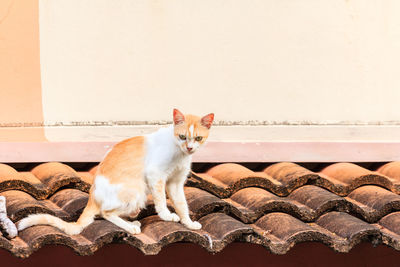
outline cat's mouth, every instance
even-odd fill
[[[190,155],[194,153],[196,151],[193,149],[189,149],[185,148],[184,151],[186,153]]]

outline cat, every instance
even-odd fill
[[[148,191],[152,194],[157,214],[162,220],[180,222],[188,228],[196,230],[202,227],[200,222],[190,220],[188,207],[184,192],[184,185],[191,168],[192,155],[205,142],[214,119],[215,114],[211,113],[201,118],[193,115],[183,115],[179,110],[173,109],[173,124],[147,135],[130,138],[116,144],[106,155],[98,167],[93,184],[90,190],[88,202],[77,222],[66,222],[57,217],[47,214],[34,214],[20,220],[17,225],[19,231],[34,225],[50,225],[58,228],[67,234],[72,235],[78,234],[87,226],[93,222],[96,216],[100,216],[118,226],[131,234],[137,234],[141,232],[141,225],[138,220],[131,222],[122,218],[140,210],[146,206]],[[166,190],[176,212],[172,214],[166,206]]]

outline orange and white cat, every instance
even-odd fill
[[[184,184],[190,171],[192,155],[207,139],[214,117],[212,113],[201,118],[193,115],[183,115],[178,109],[173,110],[173,125],[144,136],[139,136],[128,139],[116,144],[99,165],[89,196],[88,203],[77,222],[66,222],[57,217],[46,214],[33,214],[17,222],[18,231],[34,225],[42,224],[54,226],[71,235],[79,234],[83,229],[94,221],[95,216],[99,215],[132,234],[137,234],[141,232],[139,221],[130,222],[120,217],[127,216],[145,207],[149,190],[153,197],[156,211],[160,218],[166,221],[179,221],[190,229],[201,229],[201,223],[190,220],[188,207],[184,193]],[[166,190],[174,206],[176,213],[171,213],[166,206]]]

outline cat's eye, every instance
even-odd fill
[[[180,133],[179,138],[182,140],[186,140],[186,136],[181,134]]]
[[[204,138],[201,136],[196,136],[195,139],[195,141],[199,141],[198,142],[202,140]]]

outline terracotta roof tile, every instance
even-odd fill
[[[396,185],[397,181],[377,172],[374,172],[351,163],[337,163],[328,166],[321,171],[321,175],[325,176],[327,185],[326,184],[326,188],[340,195],[346,195],[356,188],[362,185],[372,184],[379,185],[395,192],[400,193],[398,185]],[[322,182],[319,185],[323,186],[323,181],[319,181]],[[328,185],[330,181],[331,185]]]
[[[291,192],[295,189],[307,183],[308,181],[318,179],[319,177],[317,174],[305,168],[294,163],[286,162],[277,163],[270,166],[264,169],[263,171],[275,180],[279,182],[283,186],[279,195],[286,195]]]
[[[195,243],[214,253],[219,252],[230,243],[235,241],[248,242],[262,245],[274,253],[283,254],[298,242],[315,241],[321,242],[340,252],[346,252],[360,242],[367,241],[377,244],[381,242],[400,251],[400,199],[398,188],[398,179],[400,175],[400,163],[387,163],[376,170],[363,168],[355,164],[347,163],[330,164],[318,173],[294,163],[276,163],[267,167],[259,166],[254,170],[238,164],[218,164],[204,172],[193,173],[185,188],[185,192],[192,218],[199,221],[203,226],[201,230],[194,231],[188,229],[179,223],[162,221],[156,215],[151,197],[149,199],[147,208],[142,210],[137,216],[142,225],[142,233],[132,236],[113,224],[102,219],[97,219],[79,235],[69,236],[57,229],[49,226],[36,226],[20,231],[19,236],[9,241],[0,234],[0,247],[7,249],[18,257],[27,257],[45,244],[62,244],[70,247],[83,256],[92,254],[106,244],[116,242],[130,244],[146,254],[157,254],[165,245],[182,241]],[[95,168],[85,172],[79,172],[65,164],[53,162],[40,164],[31,171],[19,172],[6,164],[0,164],[0,194],[6,197],[9,217],[15,222],[30,214],[37,213],[48,213],[69,221],[75,221],[87,203],[89,189],[92,182]],[[169,209],[173,209],[168,200]]]
[[[190,212],[192,219],[196,220],[212,212],[225,210],[230,209],[230,204],[225,201],[217,197],[206,191],[193,187],[185,187],[185,193]]]
[[[21,191],[13,190],[9,190],[0,194],[6,197],[7,203],[6,201],[7,207],[7,213],[11,220],[17,221],[30,214],[39,213],[45,213],[62,217],[64,219],[69,215],[53,204],[52,206],[50,203],[44,204],[44,202],[50,202],[47,200],[37,200],[32,196],[27,193]]]
[[[400,183],[400,162],[391,162],[384,165],[377,169],[377,172],[383,175],[390,177],[390,178],[395,180],[396,183]]]
[[[383,240],[383,243],[392,247],[398,250],[400,250],[400,212],[395,212],[390,214],[389,214],[384,217],[378,222],[377,227],[379,227],[381,231]]]
[[[10,190],[14,189],[23,191],[28,192],[38,198],[45,198],[47,195],[47,186],[41,183],[42,182],[30,172],[23,172],[19,173],[13,168],[9,166],[4,164],[0,164],[0,191]]]
[[[57,192],[49,198],[49,202],[54,204],[68,214],[68,221],[76,221],[79,216],[82,212],[88,201],[88,194],[79,190],[75,189],[64,189]]]
[[[332,239],[329,234],[312,227],[309,225],[285,213],[271,213],[264,216],[254,224],[255,232],[259,235],[252,240],[253,243],[260,243],[272,252],[276,254],[284,254],[297,243],[308,241],[320,241],[327,245],[331,245],[331,241]]]
[[[201,232],[205,232],[203,235],[209,238],[208,243],[207,249],[213,252],[217,252],[221,250],[228,244],[242,237],[242,235],[253,233],[253,229],[249,226],[223,213],[211,213],[201,218],[199,221],[202,225],[202,229]]]
[[[380,232],[376,227],[365,222],[357,218],[346,213],[340,212],[330,212],[323,215],[317,219],[316,224],[336,235],[342,237],[353,245],[365,239],[366,236],[375,238],[375,239],[379,240],[380,236]]]
[[[322,188],[312,185],[304,185],[291,193],[288,198],[304,205],[311,210],[311,220],[312,220],[318,217],[323,213],[327,211],[334,210],[342,210],[347,208],[346,201],[341,197]]]
[[[192,177],[195,179],[192,179],[193,183],[199,182],[201,183],[212,192],[216,194],[221,197],[227,197],[242,188],[250,186],[273,187],[279,187],[280,183],[274,180],[269,176],[265,173],[261,172],[254,172],[247,168],[241,165],[232,163],[224,163],[211,168],[205,173],[197,174],[199,173],[193,173]]]
[[[383,188],[377,186],[371,185],[367,185],[358,188],[351,192],[346,198],[350,202],[353,204],[353,208],[354,212],[360,214],[365,221],[370,222],[376,222],[384,216],[389,213],[400,209],[400,196]]]

